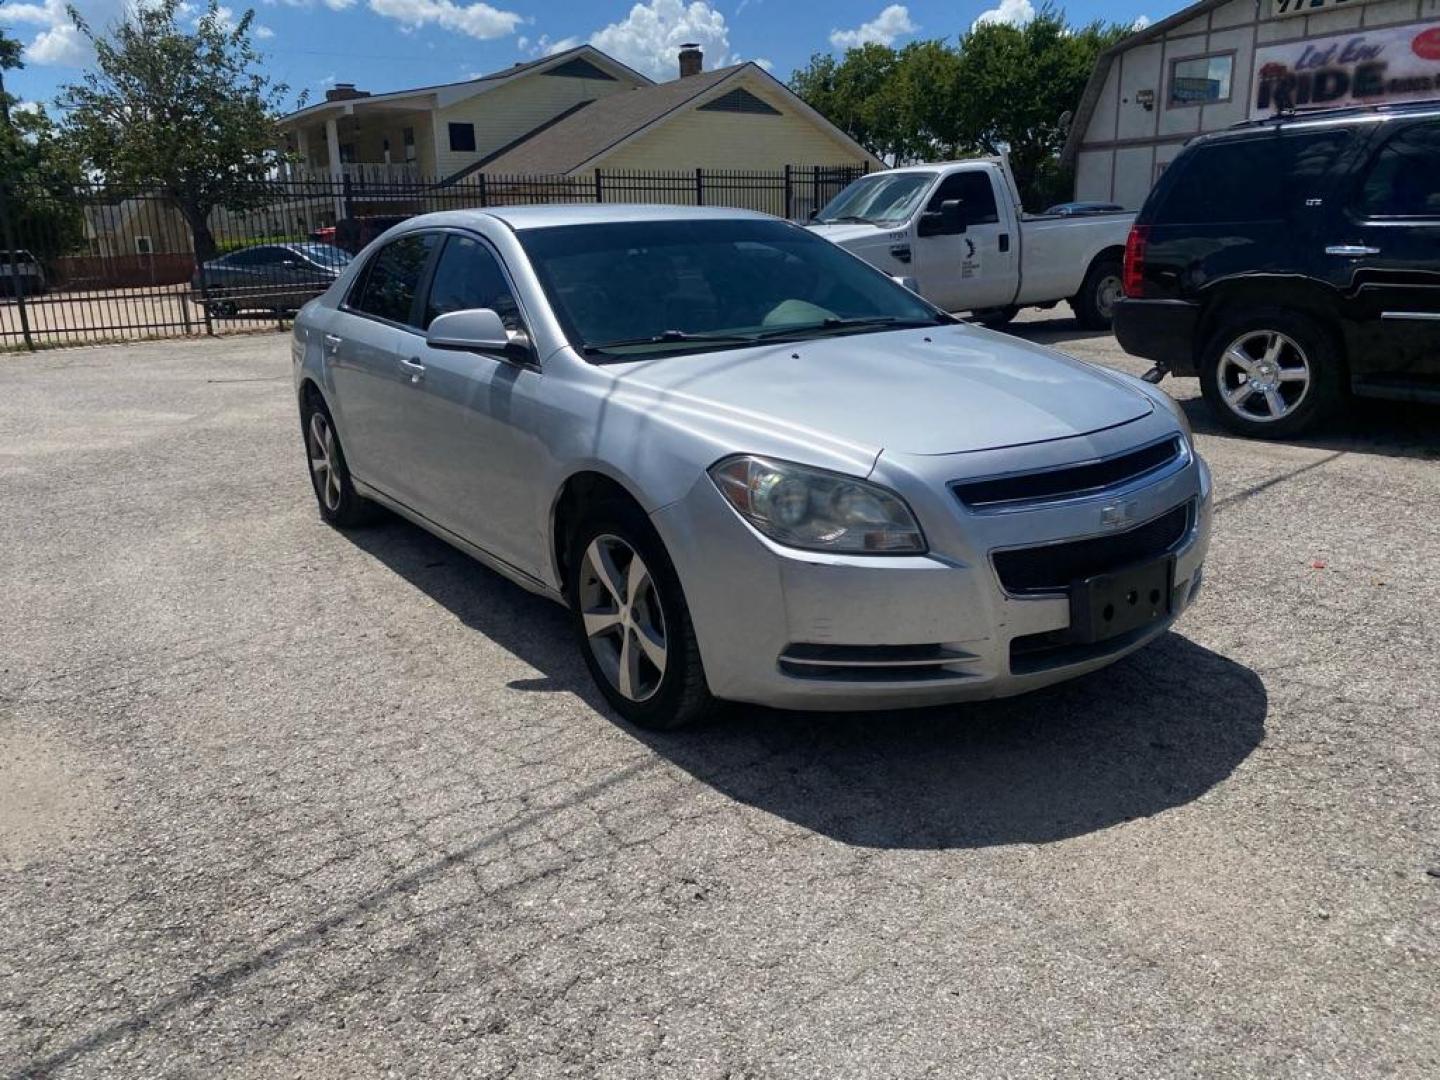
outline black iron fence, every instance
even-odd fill
[[[390,170],[348,166],[343,177],[290,177],[243,190],[232,207],[212,211],[199,244],[176,201],[156,191],[124,190],[101,184],[59,190],[0,184],[0,351],[285,327],[297,307],[326,288],[352,255],[389,226],[416,214],[442,210],[557,203],[654,203],[747,208],[802,222],[864,171],[860,166],[789,166],[782,170],[595,171],[581,176],[524,176],[477,173],[452,181],[396,180]]]

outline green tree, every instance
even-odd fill
[[[1069,183],[1059,170],[1058,157],[1065,136],[1060,117],[1075,110],[1099,53],[1129,32],[1125,27],[1095,23],[1079,28],[1068,27],[1063,12],[1046,6],[1026,26],[986,23],[970,28],[953,46],[942,40],[915,41],[898,50],[873,43],[850,50],[841,58],[819,53],[791,76],[791,89],[872,152],[894,164],[972,154],[1008,154],[1023,199],[1030,206],[1051,202]]]
[[[1061,11],[1046,7],[1022,27],[987,22],[972,28],[959,42],[957,117],[955,133],[957,147],[992,154],[1007,152],[1016,181],[1025,200],[1037,206],[1058,194],[1055,187],[1066,185],[1058,170],[1058,155],[1066,136],[1060,119],[1067,111],[1073,114],[1100,52],[1131,32],[1125,27],[1096,22],[1080,28],[1069,28]]]
[[[271,82],[258,68],[260,58],[251,41],[252,10],[232,24],[214,0],[189,31],[177,21],[181,0],[134,6],[125,19],[102,34],[94,33],[72,6],[70,16],[96,50],[96,68],[62,90],[58,101],[66,111],[64,131],[88,166],[108,181],[137,190],[158,191],[170,197],[190,228],[197,261],[208,261],[217,249],[208,218],[218,206],[240,211],[261,205],[268,199],[263,187],[281,157],[276,116],[288,87]]]
[[[0,89],[0,180],[4,185],[6,222],[15,247],[31,251],[44,262],[77,249],[84,241],[84,220],[73,197],[75,184],[82,179],[78,163],[42,108],[17,109],[14,97]],[[0,73],[23,68],[20,43],[0,32]]]

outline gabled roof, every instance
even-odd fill
[[[1077,107],[1061,155],[1061,165],[1073,166],[1081,142],[1097,105],[1112,63],[1119,54],[1162,37],[1168,32],[1232,1],[1230,0],[1199,0],[1170,16],[1128,35],[1100,54]]]
[[[320,115],[329,110],[353,106],[363,107],[370,104],[383,104],[410,97],[429,95],[444,95],[446,105],[488,91],[522,77],[564,66],[582,58],[599,66],[621,73],[638,85],[646,87],[654,85],[651,79],[590,45],[585,44],[532,61],[517,63],[509,67],[461,81],[320,102],[292,112],[280,118],[279,124],[285,126]]]
[[[858,160],[875,160],[866,150],[822,117],[756,64],[746,62],[638,89],[608,95],[540,128],[485,160],[484,170],[491,173],[563,175],[587,168],[627,140],[677,114],[695,100],[745,74],[757,75],[773,83],[791,103],[795,111],[828,128],[838,141],[852,146]]]

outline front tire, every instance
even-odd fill
[[[377,515],[378,507],[355,491],[338,435],[328,408],[315,390],[306,397],[302,412],[302,428],[312,484],[321,517],[326,523],[338,528],[349,528],[370,523]]]
[[[1110,258],[1097,260],[1089,269],[1078,294],[1070,302],[1081,326],[1089,330],[1109,330],[1112,326],[1115,303],[1123,294],[1123,269],[1120,261]]]
[[[1219,422],[1230,430],[1249,437],[1279,439],[1294,436],[1312,427],[1335,409],[1341,394],[1341,357],[1333,335],[1317,319],[1305,313],[1275,308],[1258,308],[1223,319],[1204,347],[1199,364],[1202,394]]]
[[[579,523],[570,546],[567,586],[576,638],[591,676],[613,709],[636,727],[670,731],[693,724],[712,714],[716,704],[706,682],[698,646],[679,580],[658,536],[640,511],[624,504],[612,503],[597,508]]]

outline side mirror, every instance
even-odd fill
[[[963,199],[948,199],[941,202],[938,210],[928,210],[922,213],[918,225],[919,236],[963,234],[967,227]]]
[[[430,324],[426,334],[426,344],[435,349],[500,355],[514,361],[527,362],[532,359],[530,342],[524,334],[512,334],[507,331],[499,314],[489,307],[459,310],[438,315]]]
[[[895,283],[908,290],[918,294],[918,284],[917,279],[911,276],[892,275],[892,279]]]

